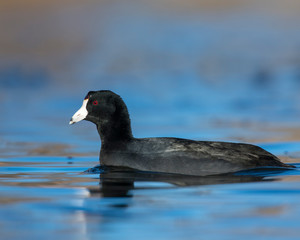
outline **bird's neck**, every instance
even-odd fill
[[[128,117],[128,119],[120,121],[120,119],[114,119],[114,121],[109,120],[105,121],[102,122],[101,125],[97,125],[97,129],[101,139],[101,143],[102,147],[106,147],[107,146],[110,148],[115,145],[123,144],[133,139],[133,136],[131,128],[130,120]]]

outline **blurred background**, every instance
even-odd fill
[[[0,155],[98,155],[100,143],[95,127],[89,122],[68,126],[69,119],[81,105],[84,97],[89,90],[108,89],[120,94],[129,107],[134,133],[136,137],[169,136],[208,140],[218,140],[266,143],[294,143],[297,150],[300,137],[299,123],[300,111],[300,32],[299,28],[300,14],[300,2],[296,0],[226,0],[220,1],[188,0],[184,1],[174,0],[115,0],[111,1],[103,0],[64,0],[58,1],[13,0],[0,2],[0,108],[1,112],[0,137]],[[284,154],[283,149],[276,153],[276,144],[272,144],[274,153]]]

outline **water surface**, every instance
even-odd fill
[[[78,157],[70,159],[66,157],[17,157],[1,163],[0,172],[0,183],[1,201],[0,212],[1,231],[3,239],[38,239],[43,238],[50,239],[54,236],[58,239],[89,239],[100,238],[117,239],[121,238],[166,239],[199,239],[199,236],[211,239],[230,239],[242,237],[248,239],[256,238],[261,239],[298,239],[299,235],[300,191],[300,178],[299,169],[280,172],[255,172],[241,176],[223,176],[203,177],[177,176],[149,173],[138,173],[132,174],[121,172],[109,173],[101,173],[101,182],[99,176],[99,172],[84,173],[86,166],[94,163],[95,157]]]

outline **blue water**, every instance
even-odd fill
[[[300,233],[300,173],[300,124],[299,17],[299,4],[295,1],[226,1],[221,3],[202,1],[147,1],[123,0],[119,1],[58,2],[29,4],[25,1],[11,2],[0,8],[0,51],[0,227],[1,239],[135,239],[299,239]],[[149,173],[99,172],[97,168],[100,145],[100,139],[92,123],[84,122],[69,126],[69,119],[81,105],[88,90],[109,89],[120,94],[128,106],[131,117],[133,132],[136,137],[170,136],[201,140],[229,141],[255,143],[290,163],[295,163],[297,169],[286,171],[254,171],[232,176],[202,177],[177,176]]]
[[[78,157],[71,160],[64,157],[25,157],[23,158],[11,158],[8,163],[1,163],[0,210],[1,234],[6,239],[53,239],[87,239],[102,238],[113,239],[126,238],[140,239],[181,239],[185,238],[194,239],[204,238],[215,239],[236,239],[242,237],[246,239],[298,239],[299,235],[300,191],[300,179],[299,168],[279,174],[259,173],[264,179],[232,179],[228,176],[219,178],[174,177],[143,176],[137,179],[134,185],[126,185],[123,178],[108,178],[108,184],[113,179],[116,180],[105,188],[105,173],[99,185],[99,173],[93,174],[82,173],[86,165],[92,165],[94,157]]]

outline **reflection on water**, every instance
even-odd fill
[[[279,236],[289,239],[300,235],[298,226],[300,209],[299,199],[300,191],[300,178],[298,164],[296,170],[286,171],[253,171],[231,175],[199,177],[145,172],[137,172],[121,169],[102,169],[96,168],[86,171],[85,166],[94,164],[94,158],[75,157],[70,165],[69,159],[65,157],[26,157],[24,158],[12,158],[5,162],[1,162],[0,171],[0,225],[2,236],[6,239],[36,239],[55,234],[57,239],[87,239],[102,238],[117,239],[121,237],[150,239],[157,238],[172,239],[180,239],[184,238],[197,239],[199,234],[206,238],[219,238],[226,234],[230,239],[247,236],[246,238],[261,237],[261,230],[265,232],[263,236],[270,239]],[[289,177],[294,177],[291,182]]]

